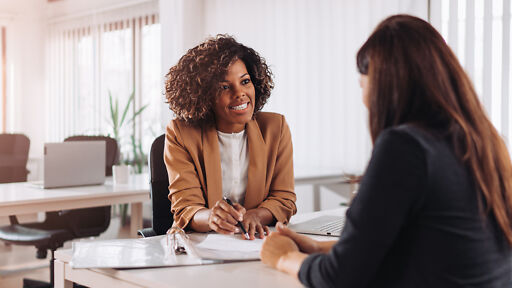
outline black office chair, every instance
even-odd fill
[[[152,144],[149,156],[150,186],[150,194],[152,206],[152,213],[153,217],[152,222],[152,227],[139,230],[138,234],[143,237],[150,237],[165,234],[172,225],[173,223],[173,216],[171,212],[171,203],[168,198],[169,191],[168,188],[169,184],[167,170],[165,165],[163,156],[165,139],[165,133],[155,139]]]
[[[59,248],[63,246],[64,242],[78,238],[97,236],[105,231],[109,227],[111,215],[111,206],[87,208],[51,212],[47,212],[44,222],[22,223],[20,224],[15,216],[9,216],[11,225],[0,227],[0,240],[11,244],[20,245],[35,246],[37,250],[36,257],[44,260],[47,256],[47,251],[51,250],[50,267],[50,283],[46,283],[34,280],[24,279],[24,287],[53,287],[54,281],[54,252]],[[112,159],[106,163],[106,174],[112,169],[112,165],[116,163],[119,158],[119,150],[116,141],[110,137],[100,136],[79,136],[79,138],[70,137],[64,141],[80,141],[103,140],[107,142],[107,160]]]

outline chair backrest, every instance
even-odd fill
[[[26,168],[29,153],[30,141],[28,137],[22,134],[0,134],[0,183],[17,182],[23,182],[27,180],[27,175],[29,171]]]
[[[153,215],[152,223],[153,229],[157,235],[164,235],[172,225],[173,221],[173,216],[171,213],[171,203],[168,198],[169,191],[168,189],[169,183],[167,171],[164,161],[163,153],[164,155],[165,133],[155,139],[152,144],[149,156],[150,183],[150,187]]]
[[[118,163],[120,154],[118,144],[116,140],[110,137],[106,136],[86,136],[81,135],[77,136],[71,136],[65,139],[64,142],[71,141],[97,141],[102,140],[106,141],[106,167],[105,176],[112,176],[112,166]]]
[[[111,206],[106,206],[102,207],[86,208],[79,209],[65,210],[57,212],[46,212],[47,221],[52,222],[65,222],[67,226],[73,233],[77,237],[83,237],[96,236],[105,231],[109,226],[111,218]],[[107,136],[79,136],[72,136],[65,139],[64,142],[73,141],[97,141],[102,140],[106,141],[106,176],[112,176],[112,166],[119,161],[119,148],[116,140]]]

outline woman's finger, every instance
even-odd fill
[[[238,232],[238,228],[234,225],[224,219],[221,215],[222,215],[222,212],[219,213],[221,214],[214,214],[212,213],[211,217],[211,221],[213,222],[219,227],[224,230],[226,230],[232,232]],[[234,223],[236,223],[229,214],[224,213],[223,215],[228,217],[231,218]],[[218,213],[220,212],[218,211],[217,211]]]
[[[266,236],[270,235],[270,231],[268,227],[269,226],[263,225],[263,228],[265,232]]]
[[[260,239],[263,239],[265,235],[264,234],[264,230],[261,224],[258,224],[256,227]]]
[[[229,235],[235,234],[231,231],[229,231],[222,228],[216,223],[212,221],[210,221],[209,225],[212,230],[218,233],[223,234],[231,234]]]
[[[246,213],[246,209],[241,205],[239,203],[235,203],[234,205],[233,203],[233,207],[237,210],[236,211],[243,215]]]
[[[229,205],[227,202],[223,201],[219,201],[219,207],[220,207],[226,212],[232,216],[232,217],[238,221],[242,221],[243,219],[243,214],[237,211],[234,206]],[[235,203],[234,205],[236,205]]]
[[[249,230],[248,232],[250,240],[254,240],[255,239],[256,227],[255,223],[251,222],[250,224],[249,222]]]
[[[213,214],[227,222],[233,225],[235,225],[237,222],[233,216],[229,213],[224,210],[219,208],[220,209],[214,209],[212,212]]]

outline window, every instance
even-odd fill
[[[441,33],[458,57],[461,63],[473,81],[474,86],[490,119],[498,131],[504,138],[510,150],[512,146],[512,130],[511,119],[512,107],[510,83],[511,79],[511,67],[510,56],[512,52],[510,44],[511,30],[510,20],[511,16],[511,0],[432,0],[430,10],[431,22]]]
[[[125,160],[133,158],[133,143],[142,145],[142,151],[147,152],[153,139],[165,130],[161,125],[159,105],[163,105],[163,96],[160,86],[161,77],[160,52],[160,25],[155,6],[137,14],[138,9],[131,9],[135,14],[127,17],[123,11],[114,11],[104,20],[101,15],[95,15],[83,20],[51,25],[48,46],[49,88],[47,141],[61,141],[70,135],[103,135],[118,136],[119,144]],[[110,97],[113,105],[118,107],[118,120],[120,120],[132,94],[133,98],[118,134],[114,133],[111,114]],[[134,118],[135,112],[147,105],[140,115]]]

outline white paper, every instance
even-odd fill
[[[242,239],[242,235],[232,235],[212,234],[208,234],[203,240],[198,237],[193,238],[202,241],[194,245],[198,248],[213,249],[221,251],[234,251],[249,252],[260,251],[263,243],[263,239],[259,239],[249,240]]]
[[[242,239],[242,235],[225,235],[213,233],[194,233],[188,235],[190,240],[186,242],[186,249],[198,258],[205,259],[211,259],[229,261],[252,260],[259,260],[259,255],[263,241],[262,239],[248,240]]]

